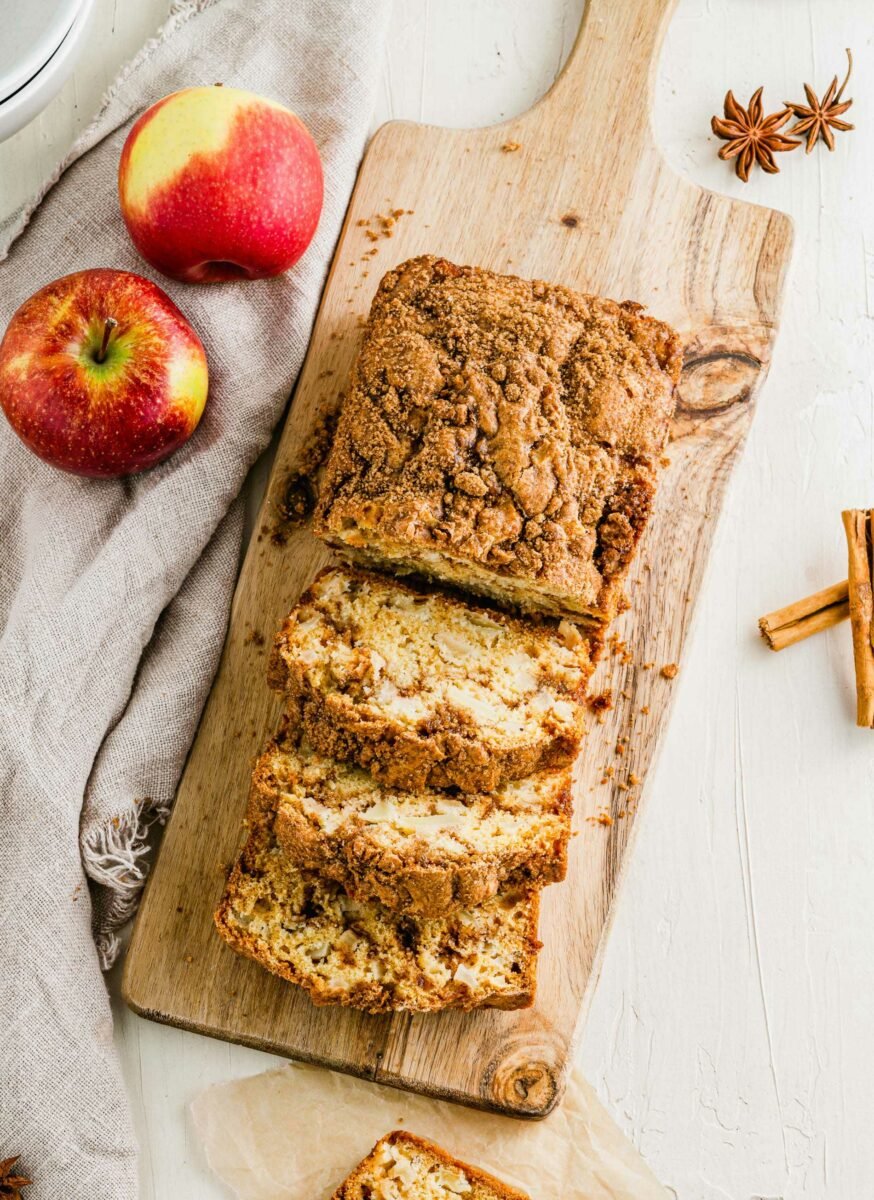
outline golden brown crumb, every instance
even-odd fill
[[[631,786],[639,786],[641,782],[641,778],[633,772],[629,774],[628,781]]]
[[[517,1008],[532,1004],[537,949],[538,892],[525,887],[508,890],[468,911],[463,927],[459,914],[451,918],[427,919],[396,914],[376,903],[361,903],[352,920],[347,896],[338,885],[313,872],[300,871],[280,857],[274,831],[275,814],[265,793],[253,791],[249,807],[249,838],[237,862],[215,916],[219,933],[233,948],[278,975],[306,988],[316,1003],[338,1003],[373,1012],[493,1006]],[[443,963],[469,960],[487,964],[469,984],[455,978]]]
[[[627,643],[623,640],[615,632],[608,637],[607,641],[610,651],[613,655],[619,656],[623,665],[627,665],[633,663],[633,655]]]
[[[643,705],[640,710],[641,714],[645,715],[649,715],[650,711],[650,705]]]
[[[678,675],[679,669],[678,665],[675,663],[668,663],[661,668],[660,674],[667,680],[673,680]]]
[[[564,878],[571,817],[570,771],[540,770],[525,780],[505,783],[490,793],[466,794],[464,804],[426,786],[412,794],[375,781],[368,772],[312,751],[302,736],[286,727],[257,764],[252,783],[275,813],[275,838],[288,863],[299,869],[315,870],[338,883],[355,902],[378,901],[390,909],[433,918],[467,906],[481,904],[511,883],[539,887]],[[417,821],[426,820],[436,804],[445,806],[456,825],[452,838],[425,840],[414,829]],[[372,808],[386,810],[376,829],[366,821],[366,814]]]
[[[513,140],[508,140],[502,144],[501,149],[503,153],[512,153],[518,151],[521,147],[521,143]]]
[[[366,564],[420,571],[514,605],[598,624],[612,617],[620,602],[621,583],[647,521],[681,362],[679,337],[636,308],[534,280],[523,280],[426,256],[402,264],[384,278],[375,298],[324,485],[316,533]]]
[[[570,765],[577,751],[584,723],[583,703],[592,666],[584,643],[569,651],[559,629],[481,609],[438,593],[430,595],[385,577],[338,566],[322,572],[292,610],[276,640],[268,674],[268,682],[286,697],[313,748],[332,758],[356,762],[384,784],[416,792],[428,787],[458,787],[464,792],[492,792],[502,783],[546,768]],[[488,691],[490,718],[484,723],[474,715],[481,685],[469,679],[470,666],[487,654],[495,671]],[[398,716],[394,698],[402,691],[416,696],[420,707],[415,728]],[[517,661],[527,662],[525,679],[511,683]],[[559,707],[545,713],[537,701],[545,699]],[[461,695],[471,696],[473,708],[466,710]]]

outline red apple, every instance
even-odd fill
[[[188,439],[201,418],[208,391],[207,359],[200,340],[180,310],[156,284],[134,273],[96,268],[67,275],[40,289],[15,312],[0,344],[0,405],[16,433],[38,456],[56,467],[85,476],[113,477],[141,471],[163,460]]]
[[[323,180],[319,152],[305,125],[295,114],[278,103],[239,89],[219,85],[181,90],[155,103],[134,124],[123,147],[118,175],[121,210],[133,242],[144,258],[161,273],[187,283],[276,276],[291,267],[308,247],[319,221],[323,197]]]

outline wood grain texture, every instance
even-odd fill
[[[591,993],[613,897],[630,847],[639,806],[623,788],[631,774],[645,779],[670,709],[671,685],[657,667],[679,661],[729,473],[749,427],[755,394],[767,370],[791,240],[791,222],[781,214],[714,195],[675,177],[654,146],[649,121],[650,75],[672,0],[591,0],[570,62],[552,91],[526,115],[497,127],[462,132],[392,122],[377,133],[363,162],[263,508],[237,589],[228,641],[128,952],[125,999],[142,1015],[417,1090],[522,1116],[544,1116],[561,1096],[570,1046]],[[538,998],[533,1010],[377,1018],[338,1009],[315,1009],[302,993],[232,954],[213,932],[211,915],[236,848],[252,759],[277,722],[278,705],[264,684],[265,648],[292,602],[328,556],[309,531],[286,520],[286,492],[295,487],[305,443],[324,412],[336,405],[357,346],[358,327],[382,273],[402,260],[424,252],[643,303],[683,332],[687,350],[668,469],[629,589],[634,611],[630,661],[610,660],[615,706],[603,725],[592,725],[576,770],[577,830],[567,882],[544,892]],[[391,237],[368,238],[378,213],[413,209],[396,220]],[[608,764],[617,768],[611,782],[600,784]],[[629,738],[625,754],[614,754],[618,738]],[[612,825],[589,820],[607,809]]]

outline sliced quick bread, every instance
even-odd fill
[[[683,338],[668,326],[646,315],[636,302],[619,303],[554,284],[504,275],[425,255],[400,264],[383,277],[373,301],[322,480],[312,530],[357,563],[405,574],[412,572],[531,611],[545,612],[603,627],[623,608],[625,579],[650,515],[683,362]]]
[[[482,903],[505,884],[542,886],[565,878],[571,821],[571,768],[539,771],[527,779],[504,783],[490,795],[447,792],[431,789],[408,793],[379,783],[363,768],[318,754],[289,722],[257,762],[252,784],[276,810],[276,839],[291,862],[302,868],[314,869],[336,881],[356,900],[375,899],[389,907],[429,917],[441,916],[453,909]]]
[[[247,813],[248,839],[230,876],[214,919],[219,933],[230,946],[276,974],[306,989],[315,1004],[342,1004],[375,1013],[402,1010],[425,1012],[451,1008],[469,1009],[486,1006],[515,1010],[533,1004],[536,979],[538,896],[534,889],[510,888],[476,908],[460,910],[445,918],[426,920],[388,910],[377,903],[359,903],[347,897],[340,886],[313,871],[299,870],[289,863],[277,843],[274,830],[275,809],[264,791],[254,788]]]
[[[530,1200],[527,1194],[506,1184],[489,1174],[457,1159],[432,1142],[405,1131],[396,1130],[381,1139],[371,1152],[336,1190],[330,1200],[457,1200],[462,1196],[467,1200]]]
[[[301,598],[277,638],[269,669],[270,684],[286,696],[313,745],[325,755],[357,762],[384,783],[409,789],[456,786],[465,791],[491,791],[504,780],[523,777],[542,768],[569,764],[576,755],[583,729],[583,702],[592,666],[589,643],[571,623],[537,623],[480,608],[440,593],[427,594],[381,575],[339,567],[323,571]]]

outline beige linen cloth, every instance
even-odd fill
[[[88,481],[54,470],[29,453],[0,418],[0,1091],[0,1157],[21,1154],[20,1168],[35,1180],[27,1200],[131,1200],[137,1193],[136,1149],[112,1039],[110,1010],[101,973],[117,952],[117,931],[133,911],[143,882],[146,827],[169,805],[218,660],[238,565],[242,528],[241,488],[286,404],[306,349],[314,314],[362,152],[381,62],[388,0],[200,0],[176,5],[166,25],[120,76],[98,115],[43,196],[0,226],[0,331],[27,296],[59,275],[96,265],[124,268],[158,279],[197,328],[208,354],[212,387],[204,418],[193,439],[166,463],[139,477],[118,481]],[[310,127],[323,155],[326,189],[323,215],[314,242],[295,269],[276,280],[196,287],[163,281],[136,255],[119,214],[115,184],[119,153],[134,116],[150,103],[180,87],[219,81],[266,94],[292,107]]]

